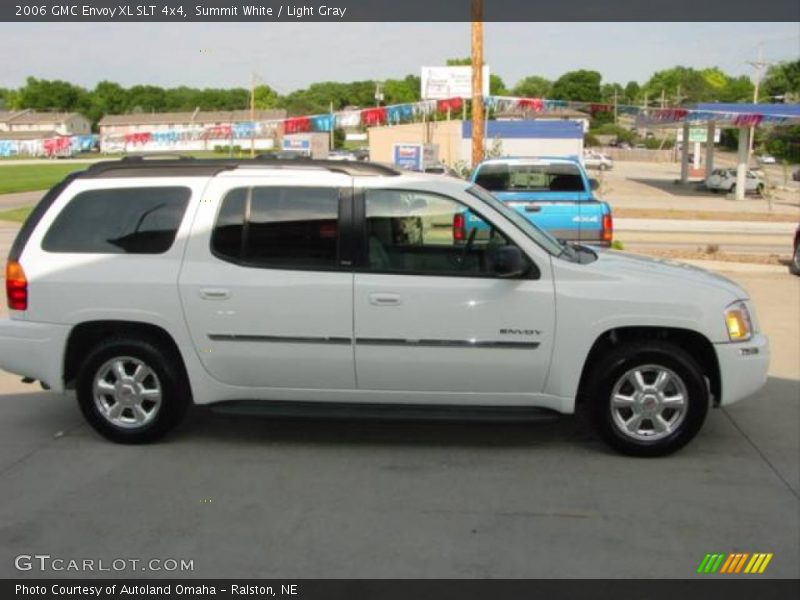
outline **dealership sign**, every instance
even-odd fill
[[[472,66],[453,66],[451,67],[422,67],[421,76],[421,99],[426,100],[436,100],[454,98],[472,98]],[[482,78],[483,96],[489,96],[489,86],[490,74],[488,65],[484,65]]]
[[[282,149],[285,151],[292,151],[310,153],[311,149],[311,142],[309,138],[284,137],[282,141]]]
[[[398,167],[406,170],[419,171],[423,171],[424,151],[423,144],[394,144],[393,149],[393,164]]]

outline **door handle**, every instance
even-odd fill
[[[541,210],[541,206],[537,205],[526,205],[525,210],[527,212],[540,212]]]
[[[220,288],[204,288],[199,291],[200,299],[209,300],[224,300],[229,298],[230,294],[229,290]]]
[[[401,304],[401,298],[399,294],[391,293],[373,293],[369,295],[369,300],[372,305],[379,306],[396,306]]]

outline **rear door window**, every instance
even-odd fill
[[[44,251],[59,253],[145,254],[162,254],[172,246],[189,201],[191,190],[185,187],[137,187],[84,191],[73,197],[58,215],[45,235],[42,244]]]
[[[262,268],[315,269],[325,270],[337,268],[339,232],[339,190],[335,188],[291,187],[254,187],[235,189],[229,192],[223,200],[212,235],[211,245],[213,253],[221,259]]]

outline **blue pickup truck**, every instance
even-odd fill
[[[594,181],[589,178],[580,162],[576,159],[557,157],[539,157],[535,158],[502,158],[483,161],[472,171],[471,180],[517,211],[529,220],[559,239],[586,244],[609,246],[613,238],[613,222],[609,205],[593,196]],[[466,214],[459,220],[464,228],[464,238],[472,228],[477,228],[479,235],[486,224],[474,215]]]

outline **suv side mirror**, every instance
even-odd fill
[[[529,263],[518,247],[511,245],[505,245],[496,248],[492,253],[493,267],[493,272],[500,277],[505,278],[511,278],[523,276],[529,271]]]
[[[598,180],[594,178],[590,178],[589,181],[591,190],[595,191],[600,188],[600,184]]]

